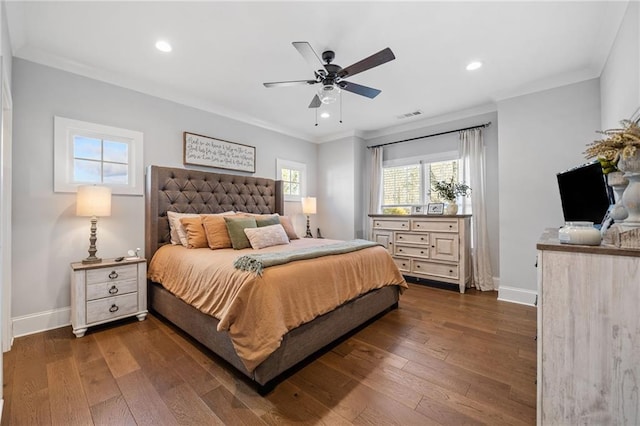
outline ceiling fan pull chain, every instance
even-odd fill
[[[340,124],[342,124],[342,94],[338,95],[340,96]]]
[[[318,108],[315,108],[315,126],[318,126],[318,119],[317,121],[318,113],[317,115]]]

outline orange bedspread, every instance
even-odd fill
[[[227,330],[238,355],[250,372],[279,347],[283,336],[290,330],[315,318],[371,290],[390,285],[399,285],[402,289],[408,286],[385,248],[377,246],[349,253],[299,261],[266,268],[262,276],[235,269],[232,261],[245,254],[269,252],[336,243],[338,241],[325,239],[299,239],[285,245],[271,247],[259,250],[207,249],[187,249],[181,246],[164,245],[158,250],[150,262],[148,276],[153,281],[162,284],[167,290],[198,309],[219,319],[218,331]]]

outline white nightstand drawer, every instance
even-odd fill
[[[87,302],[87,324],[90,325],[92,323],[116,318],[136,313],[138,309],[138,294],[136,292],[118,296],[95,300]]]
[[[133,264],[128,265],[119,265],[106,268],[100,268],[87,270],[86,274],[87,276],[87,285],[107,282],[128,280],[131,279],[137,279],[137,265]]]
[[[409,233],[395,232],[395,242],[398,243],[422,244],[428,245],[429,241],[429,234],[425,233],[424,234],[420,233]]]
[[[396,245],[395,250],[395,254],[397,255],[412,256],[425,258],[429,258],[429,247],[418,247],[402,246]]]
[[[137,291],[138,284],[137,279],[133,278],[126,281],[119,280],[112,282],[102,282],[97,284],[87,285],[87,300],[92,300],[135,292]]]

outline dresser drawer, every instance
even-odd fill
[[[412,256],[416,257],[429,258],[429,247],[405,246],[396,245],[394,255]]]
[[[118,318],[119,317],[136,313],[138,309],[138,292],[100,299],[87,302],[86,312],[87,320],[87,324]]]
[[[459,278],[459,266],[457,265],[444,264],[425,261],[417,260],[413,260],[412,272],[427,275],[429,275],[440,278],[457,279]]]
[[[395,232],[395,242],[400,243],[421,244],[428,245],[429,241],[429,234],[425,233],[424,234],[420,233],[415,233]]]
[[[137,279],[137,265],[133,264],[134,265],[120,265],[107,268],[90,269],[86,271],[86,281],[88,285],[99,283]]]
[[[451,220],[443,219],[439,220],[433,219],[413,219],[411,222],[411,230],[425,231],[436,232],[458,232],[458,220]]]
[[[87,286],[87,300],[92,300],[135,292],[137,291],[137,279],[125,280],[127,281],[119,280],[111,282],[103,282]]]
[[[380,229],[394,229],[409,230],[409,220],[400,220],[378,219],[374,219],[373,222],[373,228]]]
[[[410,272],[411,268],[411,260],[407,258],[402,258],[394,257],[393,260],[396,265],[401,272]]]

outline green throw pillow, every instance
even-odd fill
[[[249,240],[244,232],[244,228],[256,228],[257,224],[255,219],[246,217],[242,218],[224,217],[228,232],[233,248],[237,250],[251,247]]]
[[[257,227],[262,227],[280,224],[279,216],[275,215],[271,215],[273,216],[265,216],[257,217],[255,218],[257,225]]]

